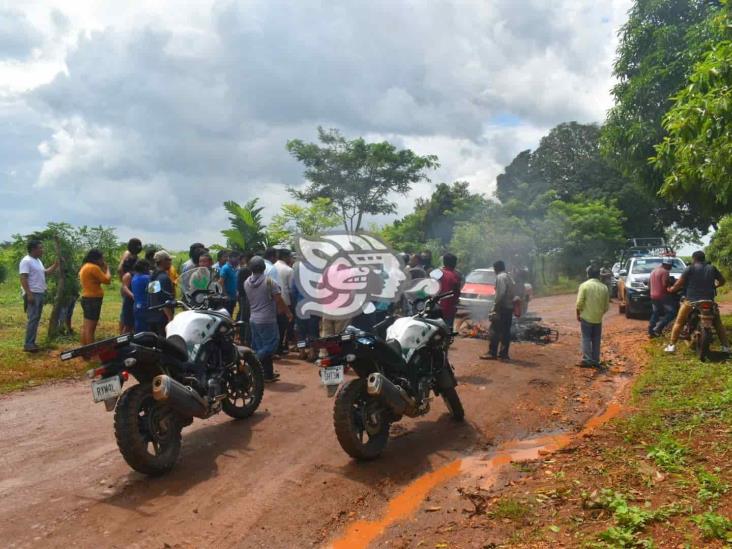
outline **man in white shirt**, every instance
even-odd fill
[[[278,252],[278,259],[274,265],[281,290],[281,296],[290,311],[292,311],[291,284],[293,274],[292,263],[292,255],[289,249],[280,249]],[[288,352],[287,340],[292,339],[292,322],[286,315],[278,314],[278,320],[280,343],[280,352],[283,354]]]
[[[55,272],[59,265],[58,260],[46,269],[40,259],[43,254],[43,246],[39,240],[33,239],[28,242],[27,248],[28,254],[21,261],[19,265],[20,281],[24,294],[24,302],[27,315],[27,322],[24,351],[29,352],[37,352],[39,348],[36,343],[36,338],[47,288],[46,275]]]

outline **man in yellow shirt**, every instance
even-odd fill
[[[582,360],[579,366],[600,368],[600,355],[602,324],[602,320],[609,307],[609,292],[607,286],[600,281],[600,269],[594,265],[588,268],[588,280],[580,285],[577,297],[576,306],[577,321],[580,322],[582,336],[581,340]]]

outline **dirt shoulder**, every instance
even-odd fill
[[[184,431],[182,456],[174,472],[160,479],[149,479],[130,471],[117,451],[112,430],[112,416],[91,402],[88,384],[81,382],[60,383],[0,398],[0,447],[5,474],[0,479],[0,532],[5,546],[74,546],[209,547],[214,546],[271,547],[320,546],[342,538],[358,520],[379,520],[414,481],[475,453],[489,454],[504,442],[552,432],[576,430],[604,407],[629,371],[618,353],[610,372],[600,375],[577,367],[578,341],[572,295],[535,300],[535,309],[562,332],[558,343],[543,347],[525,343],[512,348],[513,363],[485,362],[476,357],[486,349],[483,340],[458,339],[451,356],[460,382],[458,390],[466,410],[467,422],[454,424],[438,399],[429,415],[395,425],[389,446],[381,459],[367,464],[353,462],[339,447],[332,428],[332,399],[326,398],[313,365],[293,360],[282,360],[278,366],[284,381],[268,387],[261,410],[248,420],[237,422],[223,416],[196,422]],[[407,532],[410,514],[393,524]],[[626,320],[613,315],[610,322],[623,326]],[[430,505],[419,498],[416,506]]]
[[[391,547],[653,547],[721,547],[732,542],[732,476],[730,435],[732,423],[732,372],[720,353],[711,362],[701,363],[685,350],[670,358],[661,351],[662,342],[648,343],[643,336],[643,321],[611,323],[607,332],[608,350],[618,353],[630,371],[640,370],[636,380],[622,389],[617,400],[623,404],[618,418],[576,437],[554,449],[504,467],[492,482],[469,476],[458,478],[433,492],[427,505],[421,508],[406,525],[388,531],[380,542]],[[732,317],[726,317],[728,330],[732,325]]]

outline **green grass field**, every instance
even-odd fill
[[[26,317],[23,308],[18,278],[16,274],[0,285],[0,394],[40,384],[50,380],[67,378],[82,375],[89,367],[81,358],[62,363],[58,358],[61,351],[79,345],[78,335],[82,322],[82,312],[78,301],[73,316],[73,325],[76,335],[59,338],[52,344],[47,343],[46,338],[52,305],[48,304],[44,306],[42,320],[39,330],[37,341],[43,350],[35,354],[26,353],[22,351],[25,331]],[[121,300],[118,281],[114,281],[109,287],[105,287],[105,295],[100,322],[97,331],[97,339],[114,336],[118,334],[118,322],[121,306]]]

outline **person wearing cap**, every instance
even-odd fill
[[[670,286],[669,281],[670,273],[673,263],[673,258],[669,257],[664,257],[661,262],[652,272],[649,279],[649,285],[652,308],[652,313],[649,321],[648,330],[648,335],[652,338],[660,336],[665,328],[674,320],[676,313],[676,309],[674,301],[668,290]]]
[[[161,291],[150,295],[149,307],[162,304],[174,298],[174,291],[173,284],[168,274],[168,271],[172,264],[172,257],[166,250],[159,250],[154,254],[155,269],[150,278],[150,282],[158,281],[160,283]],[[165,327],[170,320],[172,320],[174,312],[172,307],[164,307],[164,308],[152,311],[149,311],[148,322],[150,330],[161,336],[165,337]]]

